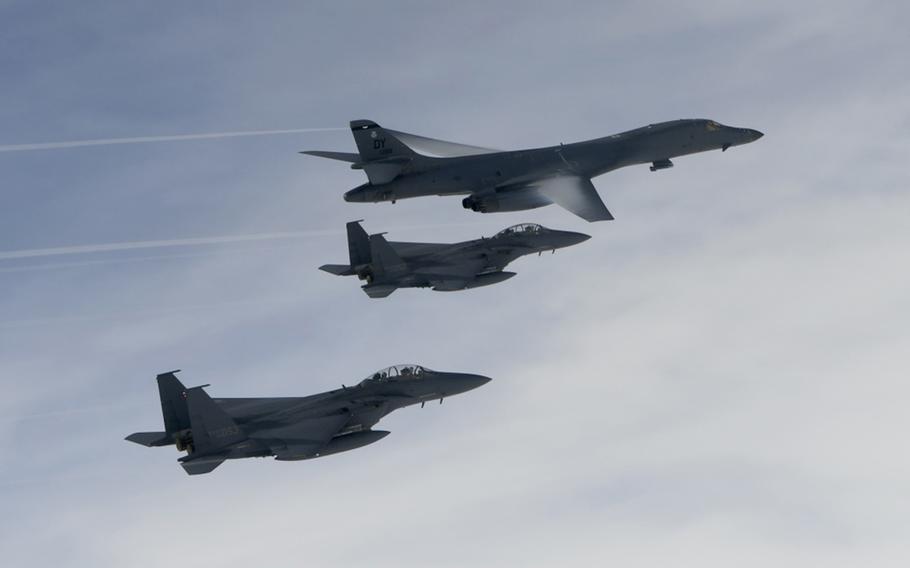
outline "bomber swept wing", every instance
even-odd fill
[[[595,187],[590,179],[578,176],[559,176],[532,183],[531,185],[537,188],[540,194],[554,203],[589,222],[614,219],[599,195]]]
[[[458,157],[497,153],[501,151],[496,149],[464,144],[432,138],[428,137],[389,129],[384,129],[389,133],[395,136],[415,151],[428,153],[440,157]],[[317,154],[311,152],[312,156]]]

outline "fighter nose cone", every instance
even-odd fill
[[[475,389],[486,384],[491,381],[491,378],[485,376],[472,374],[461,374],[459,377],[459,381],[463,389],[462,392]]]
[[[575,245],[585,241],[591,238],[591,236],[586,234],[569,231],[559,231],[554,234],[553,244],[554,248],[561,248]]]
[[[588,240],[592,237],[586,234],[574,232],[569,232],[570,240],[570,244],[573,245],[581,243]]]

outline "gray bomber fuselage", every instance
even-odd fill
[[[752,129],[725,126],[706,119],[682,119],[652,125],[597,139],[549,147],[446,158],[421,157],[407,165],[398,177],[387,183],[379,185],[365,184],[349,191],[344,196],[347,202],[377,202],[431,195],[465,195],[481,193],[488,189],[515,186],[550,176],[569,174],[592,178],[622,167],[639,164],[660,163],[676,157],[746,144],[761,137],[762,133]]]

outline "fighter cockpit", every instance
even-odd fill
[[[502,230],[496,234],[496,237],[519,235],[532,235],[541,233],[544,231],[544,227],[538,224],[532,223],[525,223],[521,224],[517,224]]]
[[[396,381],[413,380],[422,378],[429,370],[419,365],[413,364],[402,364],[388,367],[378,371],[363,380],[360,384],[365,385],[384,382]]]

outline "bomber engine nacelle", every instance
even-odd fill
[[[462,204],[464,208],[483,213],[504,212],[526,210],[542,207],[552,203],[541,196],[533,189],[506,192],[475,195],[463,199]]]
[[[659,171],[660,170],[672,168],[674,164],[673,164],[671,160],[667,159],[660,160],[655,160],[649,168],[651,172]]]

